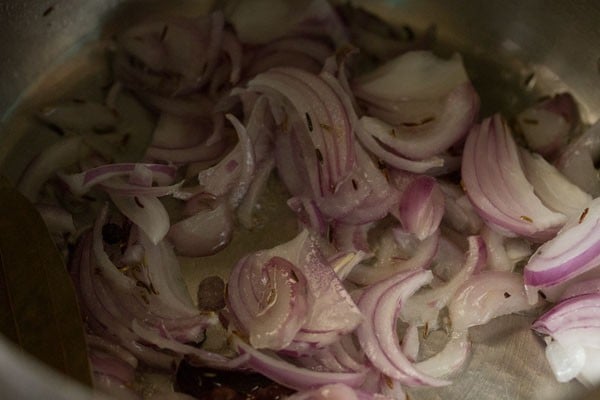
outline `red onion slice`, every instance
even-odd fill
[[[597,316],[600,305],[600,295],[596,293],[591,293],[570,298],[561,302],[533,323],[532,329],[551,338],[551,340],[547,340],[546,355],[557,380],[562,383],[576,378],[590,388],[594,386],[600,382],[600,374],[598,374],[598,366],[600,362],[598,349],[600,345],[599,337],[600,325]]]
[[[122,176],[127,176],[131,175],[139,164],[133,163],[119,163],[115,164],[109,164],[89,169],[81,173],[69,175],[65,174],[60,174],[60,178],[67,184],[71,192],[80,196],[84,194],[94,186],[103,182],[111,178]],[[173,182],[176,174],[177,168],[173,166],[161,164],[142,164],[153,173],[153,180],[159,184],[163,185],[167,185]]]
[[[348,279],[353,282],[362,285],[367,285],[387,279],[401,271],[426,269],[428,268],[438,249],[439,241],[439,232],[438,232],[419,242],[414,249],[411,255],[407,258],[399,257],[392,252],[387,258],[384,254],[379,254],[377,258],[383,261],[373,266],[358,264],[350,273]],[[398,246],[398,244],[393,244],[390,246]],[[384,245],[379,248],[384,248]]]
[[[532,185],[535,193],[546,206],[554,211],[562,213],[568,216],[572,216],[580,211],[588,203],[592,200],[591,196],[572,183],[554,167],[538,154],[532,154],[522,148],[520,154],[525,174],[527,178]]]
[[[506,233],[522,235],[535,240],[543,240],[552,237],[565,222],[566,217],[547,208],[535,194],[533,188],[524,175],[518,154],[518,150],[507,125],[498,114],[494,117],[484,120],[481,125],[473,128],[467,139],[464,149],[462,167],[462,178],[467,195],[482,218],[490,225]]]
[[[317,163],[321,181],[317,192],[322,194],[335,192],[344,179],[348,177],[350,171],[354,164],[354,158],[351,121],[348,117],[348,112],[332,85],[332,81],[326,81],[321,77],[293,68],[276,68],[257,76],[248,83],[249,89],[259,91],[274,91],[282,95],[292,103],[298,118],[304,121],[306,127],[301,134],[307,135],[311,138],[314,148],[311,153],[319,152]]]
[[[142,195],[138,196],[124,196],[116,194],[110,194],[111,199],[120,211],[143,231],[150,239],[155,244],[161,241],[169,231],[170,225],[170,219],[168,213],[159,199],[155,197]]]
[[[400,311],[401,318],[406,322],[420,326],[427,324],[428,329],[437,329],[439,312],[451,301],[457,291],[468,278],[485,265],[486,259],[485,245],[480,236],[472,236],[468,238],[469,246],[464,263],[460,271],[447,282],[444,285],[424,291],[413,296],[407,300],[405,305]]]
[[[458,332],[465,331],[470,327],[484,324],[499,316],[532,309],[538,304],[529,304],[527,296],[525,292],[521,275],[515,273],[496,271],[484,271],[473,276],[462,285],[448,307],[453,330]]]
[[[530,259],[524,270],[524,279],[529,291],[539,288],[543,289],[564,283],[596,267],[600,259],[600,243],[598,239],[598,232],[600,228],[600,199],[595,199],[586,206],[578,215],[574,215],[559,232],[556,237],[540,246]]]
[[[277,357],[260,351],[247,344],[241,339],[235,335],[232,336],[233,347],[242,355],[248,354],[250,358],[244,365],[264,375],[277,383],[296,390],[313,389],[328,384],[341,383],[355,388],[361,385],[365,378],[366,371],[354,372],[333,372],[315,371],[304,368],[298,367]]]
[[[410,386],[441,386],[449,384],[449,382],[431,377],[418,371],[402,352],[398,340],[396,330],[396,316],[410,296],[422,286],[430,282],[433,276],[430,271],[420,271],[402,273],[380,282],[366,289],[359,299],[358,306],[367,319],[357,328],[356,333],[362,348],[370,362],[382,373],[390,377]]]
[[[426,176],[419,176],[406,186],[401,196],[397,215],[405,230],[414,234],[419,240],[423,240],[437,231],[443,216],[444,212],[445,203],[443,194],[434,178]]]
[[[56,172],[68,167],[81,159],[86,157],[91,153],[90,149],[84,142],[82,136],[73,136],[61,140],[45,149],[29,164],[21,177],[18,184],[19,191],[32,202],[36,201],[43,186]]]
[[[205,191],[217,197],[228,195],[231,206],[237,206],[245,194],[249,186],[255,170],[255,154],[252,141],[246,129],[237,118],[230,114],[225,117],[231,122],[235,129],[239,139],[238,143],[231,152],[216,165],[206,170],[202,171],[198,174],[198,181]]]
[[[198,257],[214,254],[223,248],[230,242],[233,232],[233,219],[229,205],[224,201],[220,201],[214,205],[198,212],[194,215],[176,223],[171,226],[168,232],[168,238],[174,245],[178,254],[189,257]]]
[[[470,82],[460,85],[453,89],[444,98],[441,110],[436,110],[435,100],[422,105],[422,99],[418,103],[418,109],[404,115],[398,111],[409,108],[414,102],[406,99],[401,103],[394,104],[393,108],[384,108],[382,113],[378,105],[368,111],[372,115],[382,120],[369,117],[361,118],[362,127],[376,140],[383,146],[403,157],[420,160],[434,156],[447,150],[465,136],[473,123],[479,108],[479,99]],[[391,107],[387,102],[385,107]]]
[[[371,96],[392,101],[403,99],[432,99],[448,93],[455,87],[469,80],[463,65],[461,57],[456,54],[448,60],[438,58],[431,51],[413,51],[402,55],[384,64],[368,74],[358,78],[356,91],[359,96],[363,93],[367,96]]]
[[[540,154],[545,157],[552,157],[566,145],[571,135],[580,122],[576,103],[571,95],[567,93],[562,93],[543,101],[521,112],[516,118],[516,122],[526,141],[530,149]]]
[[[434,377],[444,377],[455,373],[461,369],[465,364],[470,353],[471,346],[466,332],[460,332],[458,333],[452,332],[449,340],[442,350],[433,356],[425,360],[416,363],[415,367],[424,373]]]

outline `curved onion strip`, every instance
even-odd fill
[[[447,150],[465,136],[473,123],[479,108],[479,99],[471,84],[465,83],[454,88],[444,99],[443,108],[434,114],[425,114],[421,117],[408,115],[403,118],[411,118],[410,120],[397,121],[397,111],[392,112],[393,117],[388,118],[373,111],[370,113],[380,118],[365,117],[361,118],[361,124],[375,139],[390,150],[399,155],[407,158],[420,160],[434,156]],[[435,110],[435,99],[430,106],[418,106],[426,112],[431,113]],[[406,108],[410,104],[409,100],[398,106]],[[412,119],[419,118],[416,123]]]
[[[551,238],[566,220],[565,215],[548,210],[534,193],[533,188],[526,179],[521,167],[516,145],[506,124],[498,114],[494,117],[484,120],[480,126],[474,127],[468,137],[464,148],[462,168],[462,178],[467,195],[482,218],[490,224],[508,233],[521,235],[538,240]]]
[[[517,263],[531,255],[533,251],[529,243],[523,239],[517,238],[508,238],[485,225],[481,230],[481,236],[485,242],[488,258],[488,268],[492,270],[501,271],[505,271],[512,272]]]
[[[69,166],[86,157],[90,154],[91,150],[84,142],[82,136],[74,136],[60,140],[54,144],[49,146],[36,157],[27,167],[20,179],[18,185],[19,191],[32,202],[36,201],[43,186],[56,172]]]
[[[138,196],[124,196],[110,193],[111,199],[120,211],[143,231],[150,239],[155,244],[161,241],[169,231],[170,227],[170,221],[168,213],[159,199],[155,197],[142,195]]]
[[[400,312],[401,318],[408,323],[420,326],[427,324],[430,329],[436,329],[439,311],[449,303],[461,285],[474,273],[485,265],[487,257],[483,240],[478,236],[471,236],[468,238],[469,246],[464,264],[461,270],[446,283],[442,286],[424,291],[411,297],[406,303]]]
[[[448,60],[440,59],[430,51],[412,51],[399,56],[358,79],[356,83],[355,91],[359,97],[374,97],[392,101],[406,99],[422,99],[427,100],[447,94],[455,87],[468,81],[468,77],[464,68],[461,57],[457,54]]]
[[[529,108],[518,114],[516,121],[530,149],[546,157],[554,157],[567,143],[570,135],[580,123],[576,102],[571,95],[567,93],[560,93]]]
[[[145,342],[162,349],[170,350],[178,354],[189,356],[194,362],[213,367],[223,369],[235,369],[247,362],[248,357],[243,355],[237,357],[233,359],[229,359],[217,353],[210,352],[198,347],[187,345],[171,339],[163,337],[159,332],[144,326],[138,319],[131,322],[131,330]]]
[[[81,173],[68,175],[66,174],[60,174],[60,178],[67,184],[71,192],[79,196],[84,194],[94,186],[114,177],[131,175],[139,164],[133,163],[121,163],[119,164],[109,164],[89,169]],[[153,173],[153,180],[159,184],[163,185],[167,185],[173,182],[177,169],[175,166],[160,164],[142,164]]]
[[[233,232],[233,219],[229,205],[224,201],[220,201],[215,205],[200,211],[194,215],[187,218],[172,225],[168,232],[168,238],[174,245],[178,254],[189,257],[195,257],[206,256],[214,254],[220,250],[230,242]]]
[[[580,211],[592,200],[591,196],[572,183],[567,180],[565,176],[538,154],[532,154],[522,148],[520,154],[525,174],[530,183],[533,185],[534,192],[547,207],[554,211],[562,213],[568,216],[572,216]]]
[[[375,139],[368,129],[362,117],[356,127],[356,134],[362,145],[382,161],[395,168],[416,173],[425,173],[434,169],[443,167],[445,162],[442,157],[436,156],[421,160],[412,160],[402,156],[394,152]]]
[[[595,199],[584,208],[578,215],[574,215],[553,239],[541,245],[529,260],[524,271],[524,279],[527,286],[534,288],[544,288],[564,283],[583,273],[596,267],[600,259],[600,243],[599,239],[600,225],[600,199]]]
[[[474,209],[472,204],[460,186],[449,183],[442,180],[437,181],[445,197],[445,212],[443,217],[443,221],[459,232],[470,235],[477,233],[482,228],[483,222],[477,213]]]
[[[232,271],[228,282],[227,299],[228,308],[233,315],[237,326],[248,334],[250,342],[256,348],[282,349],[288,346],[306,320],[306,281],[303,275],[297,271],[294,265],[282,257],[275,257],[268,259],[264,265],[260,256],[247,256],[238,262]]]
[[[334,192],[337,188],[348,175],[354,164],[354,157],[351,122],[347,117],[348,112],[331,86],[331,82],[325,82],[322,78],[298,69],[290,68],[276,68],[259,75],[252,79],[247,85],[250,90],[260,91],[269,90],[279,93],[291,102],[298,116],[305,121],[309,133],[315,150],[320,152],[322,160],[318,164],[318,169],[322,180],[319,185],[321,194]]]
[[[416,270],[428,268],[437,251],[439,242],[439,233],[436,233],[419,243],[419,244],[411,258],[391,263],[387,266],[381,265],[376,268],[370,266],[359,264],[350,272],[348,279],[353,282],[362,285],[370,284],[381,281],[388,278],[401,271],[412,270]]]
[[[255,168],[255,155],[252,142],[244,126],[240,123],[238,119],[231,114],[227,114],[226,118],[231,122],[235,129],[239,139],[238,143],[231,152],[216,165],[206,170],[201,171],[198,175],[198,179],[201,186],[208,192],[217,197],[221,196],[228,195],[232,206],[237,206],[245,194],[250,184]]]
[[[596,293],[591,293],[573,297],[559,303],[533,323],[532,329],[542,334],[550,336],[553,341],[547,341],[546,355],[558,382],[565,382],[575,377],[589,387],[596,385],[600,380],[598,372],[597,350],[600,346],[599,336],[600,330],[600,321],[597,316],[600,305],[600,295]]]
[[[455,333],[453,331],[448,342],[440,352],[433,356],[425,360],[416,363],[415,367],[424,373],[436,377],[442,377],[450,375],[460,370],[467,360],[471,348],[467,333],[463,332]]]
[[[367,319],[356,329],[356,334],[366,356],[373,365],[384,374],[390,377],[410,386],[442,386],[451,383],[431,377],[418,371],[402,352],[398,340],[396,330],[396,315],[410,296],[422,286],[430,282],[433,277],[431,271],[418,270],[399,274],[373,285],[363,292],[357,304]]]
[[[250,62],[250,65],[245,73],[247,76],[251,77],[275,67],[290,66],[302,69],[315,74],[320,72],[326,59],[330,56],[333,50],[323,41],[307,37],[296,37],[292,38],[283,38],[267,44],[259,49],[253,56]]]
[[[573,183],[586,192],[596,197],[600,195],[600,177],[596,169],[595,162],[600,155],[600,122],[596,122],[582,134],[566,146],[562,151],[555,163],[560,172],[564,174],[569,181]]]
[[[366,372],[365,371],[353,372],[327,372],[315,371],[304,368],[298,367],[281,359],[259,351],[247,344],[241,339],[234,334],[232,337],[232,344],[237,351],[243,355],[247,354],[251,358],[244,364],[248,367],[258,372],[276,382],[284,386],[297,390],[316,388],[325,384],[342,383],[352,387],[358,387],[364,381]]]
[[[275,166],[275,162],[274,159],[269,159],[258,166],[254,177],[248,189],[237,210],[237,215],[240,222],[245,228],[250,229],[255,225],[253,218],[253,214],[258,205],[258,201],[265,188]]]
[[[420,343],[419,338],[418,326],[410,323],[406,330],[402,339],[402,351],[406,356],[409,361],[414,362],[416,361],[418,356]]]
[[[404,229],[409,232],[414,234],[419,240],[423,240],[436,232],[443,217],[445,205],[444,197],[435,179],[428,176],[419,176],[406,186],[401,196],[399,207],[397,213]]]
[[[484,324],[496,317],[521,311],[529,310],[538,304],[528,304],[528,299],[523,286],[522,276],[516,273],[497,271],[484,271],[473,276],[464,283],[448,306],[452,327],[456,332],[465,331],[470,327]]]
[[[237,83],[240,79],[242,62],[242,47],[238,40],[232,33],[228,32],[223,32],[222,45],[223,50],[227,53],[230,59],[231,65],[231,71],[229,80],[233,84]]]

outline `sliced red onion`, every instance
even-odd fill
[[[129,176],[134,172],[138,164],[134,163],[118,163],[116,164],[109,164],[90,169],[80,173],[70,175],[64,174],[60,174],[60,178],[68,185],[70,191],[74,194],[80,196],[84,194],[94,186],[103,182],[111,178],[122,176]],[[153,180],[159,184],[163,185],[167,185],[173,182],[177,169],[176,167],[162,164],[144,164],[145,167],[152,171],[153,175]]]
[[[323,196],[327,193],[335,193],[343,182],[347,179],[354,164],[354,150],[352,136],[352,121],[348,116],[349,111],[339,98],[332,81],[326,81],[321,77],[293,68],[276,68],[257,76],[247,84],[250,90],[279,94],[290,101],[294,109],[296,116],[304,122],[305,127],[300,134],[310,138],[313,148],[304,157],[311,156],[314,166],[308,166],[309,170],[314,167],[319,174],[311,176],[311,184],[316,195]]]
[[[206,192],[218,197],[227,195],[230,199],[230,203],[234,207],[238,205],[248,189],[255,169],[255,154],[252,142],[244,126],[232,115],[228,113],[227,118],[234,126],[238,136],[239,141],[232,151],[216,165],[199,173],[198,178],[200,184]]]
[[[55,127],[66,133],[75,133],[79,134],[88,133],[107,133],[115,130],[117,125],[117,114],[105,105],[96,102],[77,99],[70,101],[49,106],[42,109],[38,116],[45,123]]]
[[[356,225],[336,222],[332,227],[332,233],[333,237],[331,238],[336,249],[340,251],[362,251],[366,253],[370,253],[370,247],[368,241],[368,232],[373,227],[374,223],[368,223]]]
[[[389,182],[387,177],[370,156],[359,144],[355,146],[357,163],[354,175],[349,182],[352,186],[353,194],[357,200],[362,196],[357,195],[366,188],[369,193],[353,210],[345,215],[338,217],[338,221],[349,224],[363,224],[379,220],[385,217],[388,213],[397,203],[399,197],[394,187]],[[333,197],[330,202],[335,206],[337,198]],[[330,215],[335,215],[337,214],[326,209],[324,211]],[[345,194],[341,190],[340,195]]]
[[[283,38],[266,44],[255,52],[250,61],[250,65],[245,73],[248,77],[253,77],[263,72],[275,67],[291,66],[302,69],[315,74],[320,72],[326,59],[330,56],[333,51],[330,46],[323,41],[308,37],[298,37],[296,38]]]
[[[469,278],[457,291],[455,296],[448,307],[453,330],[460,332],[465,331],[470,327],[484,324],[497,317],[517,312],[529,310],[538,305],[529,303],[525,292],[521,275],[516,273],[496,271],[484,271]]]
[[[534,192],[546,206],[552,210],[566,215],[571,216],[579,212],[588,203],[592,200],[591,196],[572,183],[561,173],[538,154],[532,154],[522,148],[520,154],[525,175],[534,188]]]
[[[550,98],[542,101],[518,114],[516,122],[528,145],[531,150],[545,157],[552,157],[566,145],[571,134],[579,124],[579,116],[576,103],[571,95],[567,93],[562,93]]]
[[[449,183],[442,180],[437,180],[445,197],[444,203],[446,207],[446,211],[442,220],[448,224],[457,231],[468,235],[472,235],[478,233],[482,226],[483,222],[473,207],[467,196],[460,186]]]
[[[236,36],[231,33],[227,31],[223,33],[222,44],[223,51],[227,54],[230,60],[231,67],[231,71],[229,79],[230,83],[234,84],[238,82],[240,78],[241,73],[242,61],[242,47]]]
[[[146,22],[132,27],[117,38],[117,50],[114,63],[115,74],[123,84],[136,90],[150,90],[161,95],[169,96],[179,94],[185,94],[203,86],[209,79],[215,68],[221,47],[224,24],[222,12],[214,12],[208,16],[199,18],[172,18],[161,21]]]
[[[208,126],[206,119],[195,117],[184,117],[163,112],[160,116],[153,134],[152,146],[164,149],[180,149],[192,147],[197,145],[207,136]]]
[[[469,244],[469,248],[463,266],[460,271],[447,282],[444,285],[421,292],[411,297],[400,311],[400,315],[402,319],[410,324],[421,326],[427,324],[429,329],[437,329],[439,312],[448,305],[464,282],[485,264],[486,260],[485,244],[480,236],[472,236],[468,238]]]
[[[407,328],[402,339],[402,351],[410,362],[415,362],[418,358],[420,343],[419,338],[418,325],[410,324]]]
[[[407,299],[422,286],[430,282],[433,277],[430,271],[419,270],[402,273],[380,282],[366,289],[359,299],[358,306],[367,319],[357,328],[356,333],[362,348],[370,362],[382,373],[409,386],[441,386],[449,384],[449,382],[431,377],[418,371],[401,350],[396,331],[396,315],[403,307]]]
[[[324,263],[316,244],[306,230],[293,240],[270,250],[260,252],[239,262],[233,270],[228,287],[228,306],[240,328],[249,333],[250,343],[257,348],[286,349],[295,352],[302,352],[311,347],[322,347],[334,342],[342,335],[349,333],[360,323],[362,316],[330,266]],[[279,276],[274,273],[280,274],[284,283],[275,283]],[[267,321],[260,321],[268,317]]]
[[[407,185],[401,196],[399,207],[397,213],[404,229],[409,232],[414,234],[419,240],[423,240],[437,231],[443,216],[445,203],[443,194],[434,178],[427,176],[420,176]]]
[[[227,305],[234,318],[235,325],[246,333],[252,346],[258,348],[282,349],[290,344],[306,320],[307,301],[306,296],[306,281],[303,275],[295,272],[295,266],[283,258],[279,257],[269,258],[265,264],[261,262],[264,257],[260,255],[248,256],[239,261],[232,271],[228,282],[227,293]]]
[[[600,199],[595,199],[586,206],[578,215],[574,215],[559,232],[556,237],[540,246],[529,260],[524,271],[524,279],[529,291],[533,292],[538,289],[544,289],[563,284],[584,273],[593,269],[598,265],[600,258],[600,243],[598,239],[598,231],[600,227]]]
[[[216,142],[209,144],[208,141],[204,142],[192,147],[177,149],[168,149],[151,146],[146,151],[145,158],[149,160],[163,161],[180,164],[193,162],[208,161],[216,161],[223,153],[227,147],[227,142],[223,140],[217,140]]]
[[[250,358],[244,365],[264,375],[274,381],[282,385],[296,390],[313,389],[328,384],[341,383],[355,388],[361,385],[365,378],[366,371],[352,372],[335,372],[315,371],[304,368],[298,367],[278,357],[260,351],[249,345],[235,335],[232,336],[232,343],[235,349],[242,355],[248,354]]]
[[[143,231],[155,245],[165,237],[169,230],[170,226],[170,219],[168,213],[159,199],[155,197],[142,195],[138,196],[124,196],[116,194],[110,194],[111,199],[120,211]]]
[[[600,122],[596,122],[581,135],[563,148],[555,164],[560,171],[566,176],[568,180],[576,185],[584,191],[595,197],[600,196],[600,177],[594,163],[600,158]]]
[[[596,293],[591,293],[570,298],[559,303],[533,323],[532,329],[544,335],[548,335],[546,351],[546,355],[556,378],[560,383],[576,378],[589,387],[593,387],[600,382],[598,350],[600,346],[599,336],[600,326],[597,316],[600,305],[600,295]]]
[[[253,179],[248,189],[237,210],[238,219],[245,228],[250,229],[255,226],[254,215],[254,210],[260,208],[259,199],[267,185],[268,181],[275,166],[275,160],[271,158],[260,164],[257,168]]]
[[[366,111],[377,118],[365,117],[361,118],[362,128],[368,132],[380,145],[400,156],[411,159],[423,160],[441,153],[447,150],[466,135],[474,121],[479,108],[479,100],[475,91],[469,82],[458,86],[445,97],[441,106],[437,105],[435,99],[429,102],[422,100],[411,101],[411,97],[394,104],[393,108],[380,110],[384,103],[389,108],[388,99],[377,100],[383,102]]]
[[[488,227],[485,225],[481,231],[481,235],[485,243],[488,257],[488,267],[492,270],[512,272],[517,263],[531,255],[533,251],[530,244],[525,240],[518,238],[508,238]]]
[[[384,280],[396,274],[401,271],[425,269],[429,267],[431,262],[437,251],[439,242],[439,233],[434,234],[422,241],[417,241],[416,245],[414,244],[415,240],[410,235],[402,234],[398,231],[397,238],[390,243],[389,248],[391,251],[386,254],[378,254],[377,258],[379,261],[376,265],[372,266],[360,264],[353,269],[350,273],[348,279],[353,282],[362,285],[367,285]],[[379,248],[385,252],[386,247],[385,244]],[[405,242],[398,244],[398,238]],[[398,255],[398,250],[402,250]]]
[[[43,150],[27,167],[20,179],[18,185],[19,191],[32,202],[36,201],[44,184],[57,172],[75,163],[81,159],[87,157],[90,153],[89,147],[85,145],[81,136],[73,136],[61,140]]]
[[[524,175],[519,157],[518,150],[509,128],[500,115],[496,115],[483,121],[481,125],[474,127],[468,137],[464,148],[462,168],[462,179],[467,195],[482,218],[490,225],[506,234],[513,235],[517,234],[536,240],[545,240],[553,236],[566,221],[566,215],[552,211],[545,206],[535,194],[533,188]]]
[[[296,214],[299,223],[321,236],[326,236],[328,228],[327,222],[321,211],[318,207],[314,200],[308,198],[303,196],[304,197],[292,197],[287,202],[288,207]]]
[[[429,358],[415,364],[415,367],[424,373],[434,377],[444,377],[455,373],[461,369],[465,364],[470,353],[471,346],[466,332],[452,332],[449,340],[441,351]]]
[[[358,95],[362,94],[392,101],[402,99],[432,99],[448,93],[457,86],[469,81],[460,56],[456,54],[450,59],[446,60],[439,58],[429,51],[413,51],[402,55],[388,62],[366,75],[359,78],[356,83],[356,90]]]
[[[210,255],[216,253],[224,247],[230,242],[233,232],[233,221],[229,205],[224,201],[220,201],[214,205],[198,212],[194,215],[176,223],[171,226],[168,232],[168,238],[174,245],[178,254],[189,257],[197,257]]]

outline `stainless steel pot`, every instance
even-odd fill
[[[442,51],[452,48],[464,53],[468,69],[484,99],[484,114],[498,109],[507,112],[517,109],[531,97],[568,89],[579,101],[585,122],[595,122],[600,116],[600,2],[592,0],[494,0],[485,2],[476,0],[380,0],[359,2],[394,23],[409,24],[419,30],[436,23]],[[5,122],[22,95],[28,91],[43,76],[77,52],[82,43],[107,35],[142,15],[159,10],[183,7],[187,10],[205,8],[209,2],[143,0],[7,0],[0,4],[0,35],[3,39],[0,60],[0,114]],[[432,399],[505,399],[522,398],[556,399],[582,395],[583,389],[575,383],[560,385],[555,383],[544,360],[541,342],[529,333],[527,318],[517,316],[502,319],[474,332],[475,352],[468,371],[458,379],[456,385],[446,390],[417,392],[413,397]],[[74,399],[87,398],[91,395],[78,386],[47,370],[17,351],[0,336],[0,398],[18,398]],[[28,160],[15,154],[20,132],[12,127],[0,131],[0,171],[14,177]],[[45,81],[45,89],[57,87]],[[58,81],[71,79],[63,74]]]

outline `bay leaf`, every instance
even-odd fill
[[[40,215],[29,201],[12,187],[5,178],[0,176],[0,331],[24,350],[48,365],[88,386],[92,386],[92,381],[83,324],[73,284],[61,256],[52,240]]]

